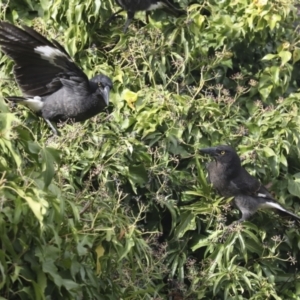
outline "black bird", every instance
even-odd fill
[[[15,78],[19,86],[23,93],[24,97],[11,96],[5,99],[25,105],[44,118],[55,134],[58,133],[50,121],[58,122],[72,119],[76,122],[83,121],[92,117],[102,111],[109,104],[109,93],[112,86],[112,82],[109,77],[102,75],[98,75],[89,80],[80,68],[75,64],[62,46],[55,40],[50,41],[30,27],[23,26],[24,30],[9,23],[0,21],[0,45],[3,52],[15,62],[14,71]]]
[[[289,214],[300,221],[300,217],[285,209],[275,201],[275,200],[264,186],[254,177],[249,174],[241,165],[240,159],[236,152],[231,146],[221,145],[215,147],[200,149],[200,152],[211,156],[215,159],[207,165],[208,175],[209,181],[221,196],[230,197],[234,197],[234,202],[243,215],[238,221],[243,221],[248,219],[252,215],[260,208],[274,208]]]
[[[146,15],[147,21],[148,23],[148,15],[149,11],[159,9],[164,9],[169,13],[177,17],[184,13],[183,12],[183,11],[177,8],[167,0],[115,0],[118,5],[122,8],[111,16],[105,23],[106,24],[110,23],[111,20],[118,14],[124,10],[127,11],[127,19],[125,23],[123,31],[124,33],[127,31],[128,27],[133,19],[136,12],[141,11],[146,11]]]

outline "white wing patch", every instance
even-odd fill
[[[266,198],[267,196],[265,194],[259,193],[256,195],[259,197]]]
[[[59,67],[63,67],[62,66],[55,63],[55,57],[61,57],[65,59],[69,59],[66,55],[59,50],[55,48],[48,46],[39,46],[35,48],[34,47],[34,51],[39,54],[40,54],[43,59],[47,60],[52,64]]]
[[[33,111],[35,112],[39,112],[42,108],[44,104],[41,97],[37,96],[33,97],[35,98],[29,98],[25,100],[20,102],[22,104],[28,107]]]
[[[155,3],[157,4],[151,4],[149,8],[147,9],[148,11],[153,10],[159,9],[164,7],[165,6],[164,3],[160,2]]]

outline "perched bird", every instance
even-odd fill
[[[125,23],[123,31],[124,33],[127,31],[128,27],[133,19],[136,12],[141,11],[146,11],[146,15],[147,21],[148,23],[148,15],[149,11],[159,9],[164,9],[169,13],[177,17],[184,13],[183,12],[183,11],[177,8],[167,0],[116,0],[116,3],[122,8],[111,16],[105,23],[106,24],[110,23],[111,20],[118,14],[124,10],[127,11],[127,19]]]
[[[44,118],[54,133],[58,134],[51,121],[57,122],[72,119],[76,122],[83,121],[92,117],[102,111],[109,103],[109,93],[112,86],[112,82],[109,77],[102,75],[98,75],[89,80],[80,68],[75,64],[62,46],[55,40],[50,41],[30,27],[23,26],[24,30],[6,22],[0,21],[0,42],[1,50],[15,62],[14,71],[15,78],[19,86],[23,93],[23,97],[12,96],[5,99],[25,105]]]
[[[204,154],[208,154],[215,159],[207,165],[208,177],[210,182],[220,195],[227,197],[234,197],[234,201],[236,205],[241,212],[242,216],[239,221],[243,221],[248,219],[252,215],[260,208],[274,208],[289,214],[300,221],[300,217],[287,210],[277,203],[265,187],[254,177],[247,172],[241,165],[240,159],[236,152],[232,147],[224,145],[214,147],[201,149],[199,151]]]

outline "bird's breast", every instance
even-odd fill
[[[209,179],[213,186],[218,192],[221,196],[229,197],[233,196],[233,191],[230,184],[230,179],[226,177],[226,175],[221,164],[219,164],[216,162],[211,162],[208,166]]]

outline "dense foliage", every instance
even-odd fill
[[[197,153],[197,148],[220,144],[231,144],[236,148],[249,172],[268,185],[280,203],[299,215],[300,207],[300,117],[299,68],[300,54],[297,6],[294,0],[203,0],[183,0],[176,3],[188,14],[177,19],[160,10],[152,13],[149,24],[145,24],[145,14],[139,13],[126,34],[121,33],[126,13],[104,28],[104,21],[118,8],[112,0],[37,0],[15,1],[4,0],[1,5],[1,20],[30,25],[49,38],[54,38],[63,45],[89,77],[98,73],[104,73],[112,78],[114,85],[109,108],[103,113],[83,123],[59,125],[61,137],[54,137],[45,122],[23,107],[10,107],[2,98],[21,93],[13,80],[12,61],[0,53],[0,146],[1,150],[0,165],[0,299],[262,299],[300,299],[300,247],[299,224],[284,215],[268,211],[259,212],[246,223],[230,225],[238,216],[238,211],[230,205],[231,199],[220,198],[206,182],[205,159]]]

